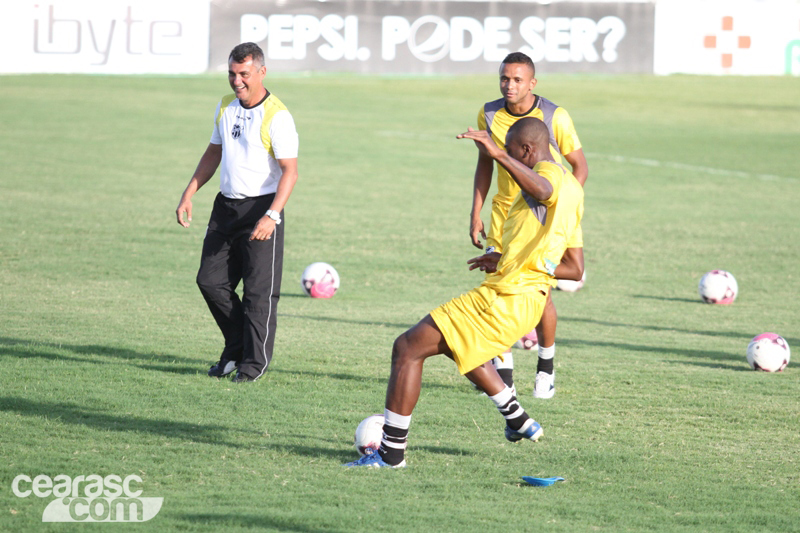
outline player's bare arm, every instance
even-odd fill
[[[525,192],[536,200],[543,201],[549,199],[553,192],[553,187],[549,180],[540,175],[524,164],[507,154],[497,160],[509,173],[509,174],[520,187]]]
[[[486,235],[484,225],[481,219],[481,211],[490,188],[492,180],[493,166],[494,164],[493,159],[484,154],[479,152],[479,155],[474,177],[474,188],[473,201],[470,219],[470,235],[472,243],[475,247],[482,249],[483,247],[479,237],[486,239]]]
[[[483,130],[475,130],[469,126],[468,131],[457,135],[457,139],[472,139],[481,154],[488,158],[495,160],[502,154],[506,152],[496,144],[487,131]]]
[[[297,181],[298,177],[298,173],[297,158],[289,159],[276,159],[282,171],[281,178],[277,188],[276,194],[269,211],[276,213],[281,213],[286,204]],[[250,236],[249,240],[268,240],[274,231],[276,224],[280,222],[265,214],[258,222]]]
[[[537,200],[542,201],[547,200],[552,194],[553,190],[552,185],[548,180],[536,173],[528,166],[528,162],[534,163],[544,159],[552,160],[549,154],[539,154],[533,146],[525,145],[515,146],[507,140],[507,149],[511,149],[513,145],[513,154],[520,159],[516,159],[508,152],[502,149],[496,144],[487,131],[476,131],[468,127],[468,131],[458,135],[457,139],[472,139],[481,153],[495,160],[506,169],[522,190]]]
[[[584,268],[584,261],[583,248],[567,248],[563,255],[560,263],[556,268],[554,272],[554,278],[561,279],[579,281],[582,279]]]
[[[569,153],[564,156],[567,161],[571,166],[573,174],[582,187],[588,178],[588,164],[583,151],[582,148]]]
[[[177,222],[184,227],[189,227],[192,217],[192,204],[191,199],[196,192],[212,178],[218,167],[221,161],[222,153],[222,145],[210,143],[200,160],[194,173],[182,195],[178,206],[176,210]]]

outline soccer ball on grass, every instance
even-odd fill
[[[701,297],[705,303],[726,305],[733,303],[738,294],[738,285],[734,277],[729,272],[722,270],[712,270],[704,275],[699,282],[698,291]]]
[[[514,349],[515,348],[526,350],[534,350],[538,349],[538,336],[535,329],[530,332],[526,334],[513,345]]]
[[[790,349],[784,338],[774,333],[762,333],[751,340],[747,348],[747,353],[746,357],[749,364],[752,369],[768,372],[781,372],[788,364],[790,360]]]
[[[316,262],[307,266],[304,271],[301,278],[301,286],[306,295],[316,298],[330,298],[335,294],[339,287],[340,283],[340,278],[335,268],[328,264],[323,262]]]
[[[380,414],[375,414],[366,418],[357,426],[354,437],[354,446],[362,456],[367,454],[374,453],[379,449],[383,433],[384,415]]]

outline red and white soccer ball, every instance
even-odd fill
[[[383,433],[384,415],[380,414],[374,414],[364,419],[356,428],[354,439],[354,446],[362,456],[369,454],[374,453],[379,449]]]
[[[306,295],[316,298],[331,298],[338,290],[340,283],[340,279],[336,270],[329,264],[322,262],[316,262],[307,266],[302,274],[301,283],[302,288]]]
[[[513,347],[516,348],[526,350],[534,350],[538,349],[538,338],[535,328],[516,342]]]
[[[790,360],[790,349],[787,342],[781,336],[774,333],[763,333],[753,338],[748,345],[746,358],[750,366],[753,370],[758,370],[768,372],[781,372],[788,364]]]
[[[738,285],[733,275],[726,271],[722,270],[712,270],[704,275],[699,282],[698,291],[701,297],[705,303],[726,305],[733,303],[738,294]]]
[[[568,292],[576,292],[581,289],[584,285],[586,280],[586,270],[584,270],[582,277],[580,281],[568,280],[563,280],[561,279],[557,280],[557,284],[556,289],[561,291]]]

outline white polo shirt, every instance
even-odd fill
[[[249,109],[242,106],[240,100],[233,95],[223,97],[217,107],[214,127],[210,140],[211,144],[222,144],[222,157],[220,165],[220,192],[228,198],[247,198],[275,193],[283,172],[276,160],[297,158],[299,145],[298,136],[292,116],[282,102],[272,93],[260,103]]]

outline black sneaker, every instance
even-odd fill
[[[238,366],[238,362],[222,359],[211,367],[208,372],[208,376],[221,378],[226,376],[236,370]]]
[[[232,380],[232,382],[239,383],[250,382],[254,382],[258,378],[254,378],[241,372],[237,372],[237,374]]]

